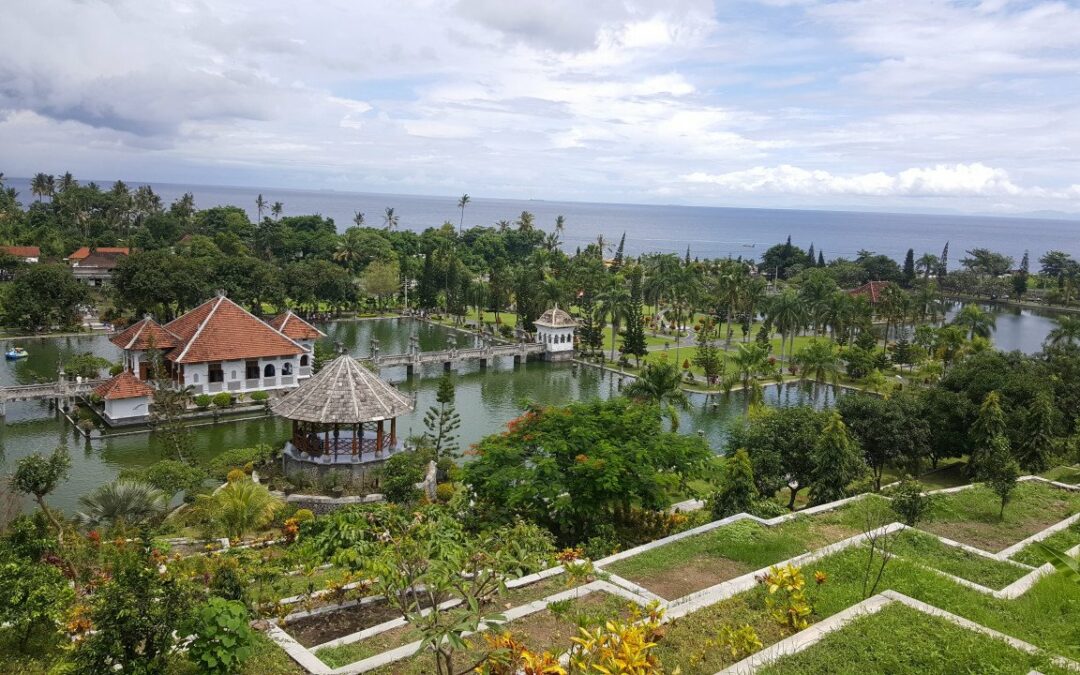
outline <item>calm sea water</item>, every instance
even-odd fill
[[[524,209],[534,213],[539,228],[550,231],[558,214],[566,218],[564,245],[567,251],[594,241],[600,234],[611,247],[625,231],[627,252],[633,254],[652,251],[685,253],[688,247],[694,257],[759,257],[765,248],[788,237],[805,249],[811,242],[829,258],[840,256],[852,257],[862,248],[902,259],[907,249],[938,254],[949,240],[951,267],[956,268],[964,250],[982,246],[1019,258],[1028,249],[1034,261],[1047,250],[1058,249],[1080,255],[1080,221],[983,216],[925,215],[888,213],[611,204],[525,200],[489,199],[475,194],[464,212],[464,226],[491,225],[502,219],[513,221]],[[400,217],[399,227],[419,231],[449,221],[457,225],[461,216],[455,196],[423,196],[259,188],[184,185],[155,183],[154,187],[167,203],[186,192],[193,192],[198,208],[229,204],[243,207],[255,218],[255,198],[261,193],[269,202],[282,201],[285,216],[318,213],[333,219],[340,231],[352,225],[354,212],[364,212],[367,225],[381,227],[384,208],[392,206]],[[32,200],[28,179],[9,179],[5,182],[19,191],[24,204]],[[106,189],[111,181],[98,181]]]

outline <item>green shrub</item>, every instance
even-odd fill
[[[406,452],[391,456],[385,463],[380,472],[380,489],[388,500],[397,504],[411,503],[419,499],[421,491],[414,486],[424,479],[424,467],[422,459],[415,453]]]
[[[243,467],[250,462],[253,466],[257,466],[273,458],[277,452],[268,444],[261,444],[251,448],[235,448],[227,450],[211,460],[208,466],[210,476],[216,479],[224,480],[231,469]]]
[[[114,377],[121,374],[125,369],[122,364],[115,364],[109,368],[109,372],[110,376]]]
[[[760,499],[754,501],[749,510],[749,513],[760,518],[768,519],[777,517],[789,513],[788,509],[774,500],[768,499]]]
[[[269,399],[269,393],[265,391],[256,391],[249,394],[250,400],[258,402],[265,401]]]
[[[215,407],[220,408],[229,408],[233,403],[233,399],[232,395],[226,392],[222,392],[212,396],[212,402]]]
[[[453,485],[449,483],[439,483],[436,488],[436,498],[439,502],[448,503],[455,493],[455,489]]]
[[[207,394],[197,394],[193,400],[196,406],[200,409],[205,409],[209,407],[213,401],[212,397]]]
[[[920,482],[906,476],[892,493],[891,509],[901,518],[906,525],[913,527],[928,514],[933,505],[931,496],[923,494],[925,488]]]
[[[248,612],[242,603],[217,597],[212,597],[198,609],[189,629],[194,638],[188,650],[188,655],[201,673],[218,674],[232,673],[238,671],[242,663],[252,655],[255,636],[248,623]]]
[[[315,518],[314,514],[310,509],[302,508],[295,511],[291,516],[300,524],[313,520]]]
[[[170,498],[181,492],[185,492],[185,501],[191,501],[208,477],[204,469],[175,460],[162,460],[148,467],[122,470],[120,474],[120,479],[140,481],[147,483],[167,494]]]

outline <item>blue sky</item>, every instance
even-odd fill
[[[285,0],[8,0],[0,27],[0,171],[12,176],[66,171],[93,178],[370,191],[743,206],[896,209],[1015,213],[1045,210],[1080,212],[1080,7],[1075,2],[902,0],[766,0],[711,3],[697,0],[549,0],[545,2],[474,0],[359,1],[298,3]]]

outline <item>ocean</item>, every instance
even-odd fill
[[[950,244],[950,269],[957,269],[965,250],[982,246],[1020,259],[1026,249],[1030,253],[1033,269],[1040,255],[1055,248],[1080,256],[1080,221],[990,216],[934,215],[901,213],[618,204],[500,199],[472,196],[464,214],[464,226],[491,225],[503,218],[512,222],[526,209],[535,215],[536,226],[550,232],[558,215],[565,216],[564,248],[570,252],[603,236],[607,246],[614,247],[625,232],[627,253],[671,252],[703,258],[738,257],[758,258],[765,249],[791,235],[792,242],[806,249],[811,243],[829,259],[841,256],[851,258],[864,249],[902,260],[908,248],[913,248],[917,256],[924,252],[939,254],[947,240]],[[364,212],[366,226],[382,227],[385,207],[393,207],[400,218],[398,228],[420,231],[450,221],[456,226],[462,214],[457,207],[458,196],[389,195],[376,193],[188,185],[152,183],[155,190],[167,204],[185,192],[193,192],[198,209],[227,204],[245,208],[254,220],[256,213],[254,202],[260,192],[268,202],[281,201],[286,215],[320,214],[333,219],[340,232],[353,225],[354,212]],[[5,179],[5,184],[18,190],[24,205],[32,200],[28,179]],[[97,181],[106,190],[112,181]]]

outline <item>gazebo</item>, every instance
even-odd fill
[[[292,421],[292,438],[285,446],[285,458],[312,464],[353,465],[380,461],[401,448],[397,434],[396,417],[414,409],[412,399],[381,379],[350,356],[342,354],[297,388],[271,405],[271,410],[276,414]]]

